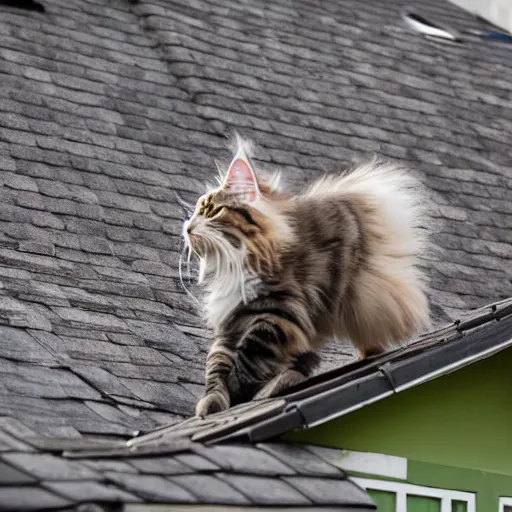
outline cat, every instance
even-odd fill
[[[205,289],[204,317],[215,338],[207,356],[204,394],[196,405],[196,415],[203,416],[225,410],[238,403],[278,395],[289,387],[306,379],[319,364],[318,348],[330,339],[350,340],[363,359],[399,344],[430,325],[425,278],[416,264],[425,244],[422,189],[410,173],[396,165],[375,159],[350,171],[321,178],[299,195],[282,190],[277,175],[270,179],[256,174],[250,158],[251,145],[237,136],[235,156],[219,185],[200,197],[192,216],[184,223],[183,232],[187,248],[199,258],[199,282]]]

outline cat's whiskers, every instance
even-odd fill
[[[188,250],[189,255],[189,259],[190,257],[191,252],[190,248],[186,242],[184,246],[184,247],[180,254],[179,260],[179,264],[178,266],[180,283],[187,294],[188,295],[198,304],[200,304],[199,300],[193,295],[185,285],[183,278],[182,270],[183,256],[186,250]],[[190,272],[188,269],[189,279],[190,277]]]
[[[188,278],[191,279],[190,264],[191,263],[192,251],[190,247],[191,246],[186,246],[185,249],[188,250],[187,263],[187,270]]]
[[[175,196],[179,205],[181,206],[184,211],[187,215],[191,215],[194,211],[195,209],[195,205],[190,203],[185,200],[176,192],[175,191]]]

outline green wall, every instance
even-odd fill
[[[440,465],[471,469],[512,476],[512,347],[494,356],[448,375],[407,390],[315,428],[290,434],[286,438],[319,445],[402,456],[412,460]]]
[[[413,461],[408,461],[408,482],[419,485],[473,492],[476,493],[476,507],[478,512],[498,512],[499,497],[512,497],[512,478],[507,475],[485,472],[478,470],[454,468],[435,464]]]

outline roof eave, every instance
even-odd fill
[[[454,340],[431,347],[425,351],[407,358],[388,361],[374,367],[372,373],[368,374],[306,398],[290,402],[281,414],[223,437],[215,439],[215,442],[246,438],[252,442],[256,442],[277,437],[291,431],[315,427],[402,391],[458,370],[464,367],[492,356],[512,345],[512,317],[507,317],[484,326]]]

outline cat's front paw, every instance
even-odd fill
[[[196,406],[196,417],[203,417],[219,412],[223,411],[228,409],[230,405],[229,396],[225,393],[217,390],[204,395],[199,401]]]

